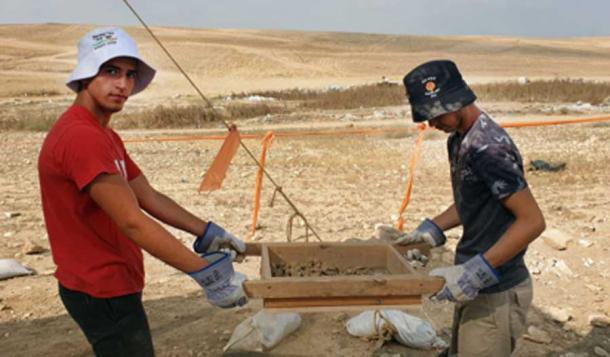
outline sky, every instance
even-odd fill
[[[351,32],[414,35],[488,35],[538,37],[610,36],[610,0],[128,0],[149,26],[170,26],[204,28],[271,29]],[[0,24],[41,23],[67,23],[128,26],[140,24],[122,0],[0,0]]]

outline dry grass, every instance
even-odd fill
[[[603,103],[608,101],[610,97],[610,83],[567,79],[533,81],[527,84],[520,84],[516,82],[504,82],[489,84],[479,84],[471,86],[480,99],[484,101],[533,102],[544,103],[572,103],[580,101],[590,103],[594,105]],[[299,101],[298,107],[305,109],[350,109],[364,107],[379,107],[405,104],[406,100],[404,86],[391,83],[381,83],[376,84],[351,87],[341,90],[314,91],[310,90],[294,89],[279,91],[270,91],[236,94],[238,98],[256,95],[273,98],[283,101]]]
[[[294,89],[233,94],[231,102],[225,103],[216,98],[217,105],[214,111],[199,105],[179,106],[157,106],[150,110],[130,113],[126,112],[118,114],[113,122],[117,128],[123,129],[132,128],[202,128],[223,120],[233,120],[289,113],[297,111],[322,110],[347,110],[357,108],[369,108],[402,105],[407,103],[403,86],[391,83],[379,83],[333,90],[315,90]],[[527,84],[512,82],[472,85],[473,89],[482,101],[499,101],[541,103],[572,103],[580,101],[595,104],[610,103],[610,82],[593,82],[565,79],[558,79],[549,81],[534,81]],[[29,110],[21,112],[16,118],[14,115],[0,114],[0,130],[47,131],[61,112],[61,110]],[[275,101],[249,102],[244,99],[250,96],[272,97]],[[52,93],[38,93],[28,92],[28,95],[55,95]]]
[[[256,96],[269,97],[281,101],[287,101],[298,102],[296,108],[309,109],[331,110],[334,109],[351,109],[363,107],[382,107],[402,104],[406,101],[404,89],[401,85],[390,83],[379,83],[333,90],[321,90],[291,89],[279,91],[268,91],[234,94],[233,98],[244,98],[250,96]]]
[[[274,106],[264,103],[239,103],[235,102],[212,110],[199,105],[180,106],[156,106],[153,110],[131,113],[123,113],[116,116],[117,120],[113,120],[114,127],[121,129],[132,128],[203,128],[224,120],[249,118],[284,112],[283,107]]]
[[[184,107],[172,106],[168,107],[159,105],[150,110],[129,113],[128,112],[117,114],[113,120],[113,127],[120,129],[133,128],[200,128],[223,119],[219,113],[203,107],[202,106],[192,105]]]
[[[33,89],[35,90],[30,90],[26,91],[10,93],[7,97],[53,97],[63,95],[66,93],[58,90],[52,89]]]
[[[16,116],[2,117],[5,115],[0,115],[0,131],[21,131],[44,132],[48,131],[52,126],[64,110],[45,110],[39,109],[41,110],[32,110],[21,113],[17,118]]]
[[[606,82],[596,82],[568,79],[556,79],[547,81],[535,81],[525,84],[520,84],[516,82],[508,82],[474,85],[473,89],[482,100],[487,101],[537,102],[541,103],[562,102],[575,102],[580,101],[590,103],[594,105],[606,102],[610,97],[610,83]]]

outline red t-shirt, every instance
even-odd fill
[[[46,137],[40,153],[38,165],[43,211],[54,261],[57,266],[55,276],[64,287],[102,298],[114,297],[142,291],[144,284],[144,272],[142,251],[134,242],[122,233],[114,222],[93,200],[84,188],[102,173],[122,175],[128,182],[142,174],[137,165],[130,159],[118,134],[111,129],[102,127],[93,115],[85,107],[73,105],[61,116]]]

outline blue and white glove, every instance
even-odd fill
[[[228,232],[218,225],[209,220],[204,233],[198,236],[193,245],[194,251],[198,253],[206,253],[218,251],[222,249],[232,249],[238,254],[242,254],[246,252],[246,247],[245,243]]]
[[[442,245],[446,242],[446,237],[443,232],[443,230],[430,219],[427,218],[420,223],[420,224],[415,230],[407,234],[402,234],[394,241],[398,244],[405,245],[407,244],[424,242],[434,247]]]
[[[454,302],[463,302],[473,300],[478,294],[480,290],[499,283],[500,274],[489,264],[482,254],[479,254],[462,264],[450,267],[440,268],[433,269],[430,273],[431,276],[443,277],[445,280],[445,284],[441,290],[431,297],[432,300],[439,301],[448,300]]]
[[[222,252],[215,252],[201,256],[211,263],[199,271],[188,274],[203,287],[207,297],[208,301],[212,304],[222,308],[228,308],[245,305],[248,301],[242,285],[247,279],[246,275],[234,271],[230,254]]]

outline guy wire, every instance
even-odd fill
[[[208,107],[216,117],[220,117],[211,103],[189,76],[156,36],[145,22],[127,0],[122,0],[125,4],[135,16],[151,36],[157,43],[195,90],[206,104]],[[276,182],[250,151],[240,138],[240,144],[250,157],[262,170],[264,174],[274,186],[275,188],[291,207],[303,220],[307,228],[309,228],[318,240],[318,241],[322,241],[322,240],[311,226],[304,216]],[[226,128],[230,130],[231,126],[224,119],[220,119]]]

